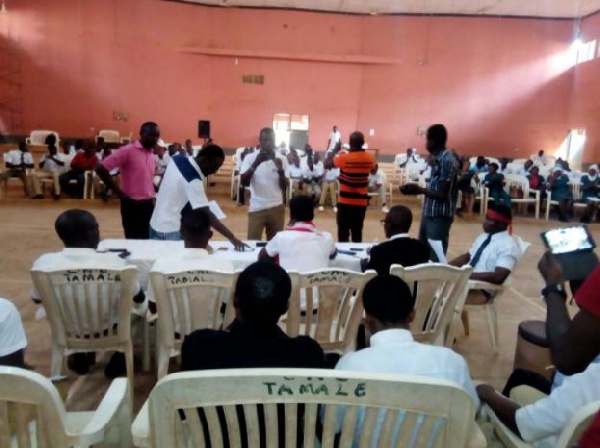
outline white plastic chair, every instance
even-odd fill
[[[112,269],[78,269],[47,271],[31,270],[33,282],[39,293],[52,330],[52,353],[51,376],[61,376],[63,356],[68,352],[118,351],[125,354],[128,379],[133,386],[133,356],[131,332],[131,322],[132,300],[137,272],[135,267],[129,266],[118,270]]]
[[[288,272],[292,282],[292,293],[290,298],[288,311],[282,322],[286,332],[289,336],[308,335],[318,342],[326,353],[336,353],[342,355],[353,349],[358,329],[363,315],[362,295],[365,284],[376,275],[374,271],[360,273],[343,269],[330,268],[306,273]],[[302,304],[305,300],[305,310],[302,309]]]
[[[495,296],[485,303],[478,305],[468,305],[459,303],[456,310],[456,315],[460,317],[464,305],[464,312],[468,313],[469,310],[483,307],[486,313],[488,327],[488,331],[491,343],[495,352],[498,352],[498,323],[496,303],[504,293],[511,286],[514,269],[517,267],[518,263],[511,273],[501,285],[481,281],[473,280],[468,280],[468,290],[482,290],[491,291]],[[524,241],[518,236],[513,236],[517,243],[520,249],[521,255],[518,261],[520,261],[532,244]],[[468,333],[468,328],[465,328],[465,332]]]
[[[4,448],[63,448],[72,447],[85,448],[105,442],[118,443],[121,448],[131,447],[132,440],[130,427],[132,407],[128,379],[122,378],[113,380],[98,408],[91,412],[67,412],[56,388],[48,379],[37,373],[13,367],[0,367],[0,446]]]
[[[96,137],[96,141],[97,143],[99,137],[103,138],[105,143],[115,143],[119,144],[121,141],[121,136],[119,130],[104,129],[103,130],[99,130],[98,134]]]
[[[60,139],[59,135],[56,131],[46,130],[32,130],[30,133],[30,137],[26,138],[26,143],[29,147],[29,145],[40,146],[44,146],[46,137],[50,134],[55,134],[57,142],[56,143],[57,147],[60,147]]]
[[[555,448],[568,448],[576,446],[580,438],[591,423],[600,409],[600,401],[596,401],[581,408],[571,419],[561,432]],[[485,416],[492,424],[495,433],[505,447],[510,448],[532,448],[534,445],[525,442],[501,422],[492,410],[488,405],[484,405],[482,411]]]
[[[217,329],[228,326],[234,319],[233,302],[233,291],[239,272],[229,273],[203,270],[175,273],[150,272],[149,276],[156,299],[158,317],[157,322],[156,342],[157,358],[157,376],[159,380],[168,373],[169,358],[179,356],[184,337],[195,330],[204,328]],[[226,323],[224,326],[221,314],[221,306],[227,302]],[[179,335],[177,339],[175,333]]]
[[[515,204],[528,204],[533,203],[535,206],[535,215],[536,219],[539,219],[540,209],[540,197],[541,191],[529,188],[529,181],[526,176],[514,174],[505,174],[504,176],[505,182],[504,189],[507,194],[510,194],[511,187],[515,187],[523,192],[523,198],[511,198],[511,202]],[[493,199],[489,198],[489,189],[485,187],[485,210],[487,213],[488,201]],[[530,193],[534,195],[534,197],[530,197]]]
[[[303,447],[332,447],[337,434],[340,439],[340,446],[383,447],[430,446],[450,448],[464,448],[475,430],[473,401],[466,391],[449,381],[404,375],[379,374],[310,369],[228,369],[177,373],[169,375],[158,382],[132,425],[135,446],[158,448],[203,447],[209,443],[214,447],[223,446],[223,435],[227,434],[231,447],[240,447],[242,438],[240,420],[244,420],[246,431],[243,435],[250,447],[277,446],[281,430],[286,447],[298,447],[297,431],[303,435]],[[323,430],[319,441],[316,422],[322,418]],[[200,418],[200,411],[207,421],[207,431],[203,429]],[[285,426],[279,424],[278,416],[281,412]],[[264,423],[265,433],[261,438],[261,419]],[[243,407],[243,415],[235,409]]]
[[[550,212],[552,205],[558,205],[560,201],[554,200],[552,198],[552,193],[550,189],[547,190],[546,205],[545,216],[545,220],[548,221],[549,219]],[[573,194],[574,200],[575,198],[575,191],[578,187],[573,186],[576,184],[570,182],[569,187],[570,189]]]
[[[471,266],[455,267],[439,263],[428,263],[409,267],[405,267],[395,264],[390,267],[390,274],[401,278],[409,287],[416,297],[415,306],[415,319],[411,325],[411,332],[416,341],[440,345],[451,345],[452,340],[446,342],[445,337],[448,329],[451,325],[458,302],[466,298],[468,280],[472,270]],[[393,292],[390,292],[390,300],[394,299]]]

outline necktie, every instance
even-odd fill
[[[483,252],[490,243],[493,235],[491,234],[490,233],[478,249],[475,254],[471,259],[469,262],[470,267],[475,267],[481,257]]]
[[[22,152],[21,153],[21,165],[24,165],[25,164],[24,159],[24,154],[26,153]]]

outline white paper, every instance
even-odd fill
[[[217,219],[221,220],[226,219],[227,216],[224,213],[218,204],[215,200],[211,200],[213,201],[209,201],[208,208],[209,206],[210,211],[214,214]]]
[[[431,247],[436,255],[438,259],[438,262],[443,263],[447,263],[446,257],[445,257],[443,249],[443,245],[441,240],[436,240],[428,239],[428,242]]]

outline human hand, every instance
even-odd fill
[[[242,252],[247,248],[251,248],[242,241],[240,240],[235,237],[231,237],[230,241],[234,247],[235,251],[238,251]]]
[[[259,152],[253,164],[254,167],[257,167],[262,163],[266,161],[270,158],[268,154],[261,151],[262,152]]]
[[[547,285],[561,285],[565,283],[564,274],[562,268],[550,251],[547,251],[541,258],[538,264],[538,269],[544,280]]]
[[[492,386],[488,384],[481,384],[476,387],[476,391],[479,397],[482,401],[487,402],[491,396],[495,395],[496,391],[493,386]]]

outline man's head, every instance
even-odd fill
[[[504,169],[506,168],[509,162],[508,158],[501,158],[500,161],[500,166]]]
[[[207,249],[209,240],[212,236],[212,232],[210,226],[210,218],[206,210],[201,208],[199,209],[184,208],[181,214],[180,230],[186,248],[196,248]]]
[[[204,175],[211,175],[217,172],[224,162],[225,156],[223,150],[219,146],[215,145],[208,145],[199,152],[195,158],[195,160]]]
[[[19,140],[19,150],[22,152],[28,152],[28,148],[27,144],[25,140],[21,140],[20,142]]]
[[[85,157],[90,158],[93,156],[94,156],[95,150],[95,148],[90,144],[88,144],[84,146],[84,153]]]
[[[338,129],[337,125],[334,125],[333,127],[333,131],[334,133],[338,131]]]
[[[533,165],[533,161],[531,160],[526,160],[524,164],[524,169],[528,171],[530,170],[530,169]]]
[[[371,171],[371,174],[374,175],[378,172],[378,164],[376,163]]]
[[[426,149],[430,152],[437,152],[444,149],[446,145],[447,137],[447,130],[443,124],[434,124],[428,128],[426,136]]]
[[[190,139],[186,139],[185,142],[185,147],[187,148],[191,148],[192,146],[192,140]]]
[[[529,171],[530,173],[534,175],[538,175],[539,173],[539,167],[535,166],[532,166],[530,170]]]
[[[55,146],[57,142],[56,134],[52,133],[50,134],[49,134],[45,137],[44,144],[50,146]]]
[[[404,233],[408,233],[412,224],[412,212],[407,206],[398,205],[391,208],[383,221],[385,234],[387,238],[391,238],[394,235]]]
[[[363,146],[365,142],[364,136],[362,132],[358,131],[354,131],[354,132],[350,134],[349,141],[350,147],[350,151],[359,151],[363,150]]]
[[[59,237],[67,248],[89,248],[96,249],[100,241],[99,226],[94,216],[89,211],[78,209],[70,209],[59,215],[55,222],[55,230]]]
[[[413,148],[410,147],[406,149],[406,153],[408,158],[412,157],[413,153]]]
[[[57,154],[57,147],[54,145],[49,145],[48,148],[48,152],[50,156],[53,156]]]
[[[160,136],[160,130],[157,124],[153,122],[147,122],[141,125],[140,132],[140,142],[143,147],[148,150],[153,150],[157,143]]]
[[[78,151],[83,149],[84,147],[84,141],[81,139],[77,139],[75,142],[75,149]]]
[[[545,156],[544,155],[544,150],[542,149],[541,148],[538,152],[538,156],[541,157]]]
[[[415,299],[408,286],[405,282],[398,277],[387,274],[375,277],[368,282],[365,286],[363,294],[363,303],[365,311],[367,325],[372,334],[382,330],[393,328],[401,328],[408,329],[410,324],[414,319],[414,311]]]
[[[484,233],[493,234],[508,230],[512,222],[512,213],[511,208],[503,204],[491,204],[489,207],[484,219],[483,226]]]
[[[275,133],[273,129],[268,127],[260,130],[259,136],[259,141],[262,152],[270,152],[274,151],[275,147]]]
[[[312,198],[304,195],[299,195],[301,196],[296,196],[290,200],[290,215],[291,221],[296,222],[312,222],[314,218],[314,204]]]
[[[165,152],[165,147],[158,145],[155,149],[155,153],[161,158],[164,156]],[[170,149],[172,145],[169,146],[169,152],[170,150]]]
[[[495,174],[497,172],[498,168],[498,164],[494,163],[490,163],[488,166],[489,173],[491,174]]]
[[[234,302],[237,320],[256,327],[272,326],[276,325],[280,317],[286,313],[291,292],[291,280],[285,270],[275,263],[264,261],[249,265],[239,276],[236,284]]]
[[[100,149],[103,149],[105,145],[105,142],[104,137],[97,137],[96,142],[96,147]]]

